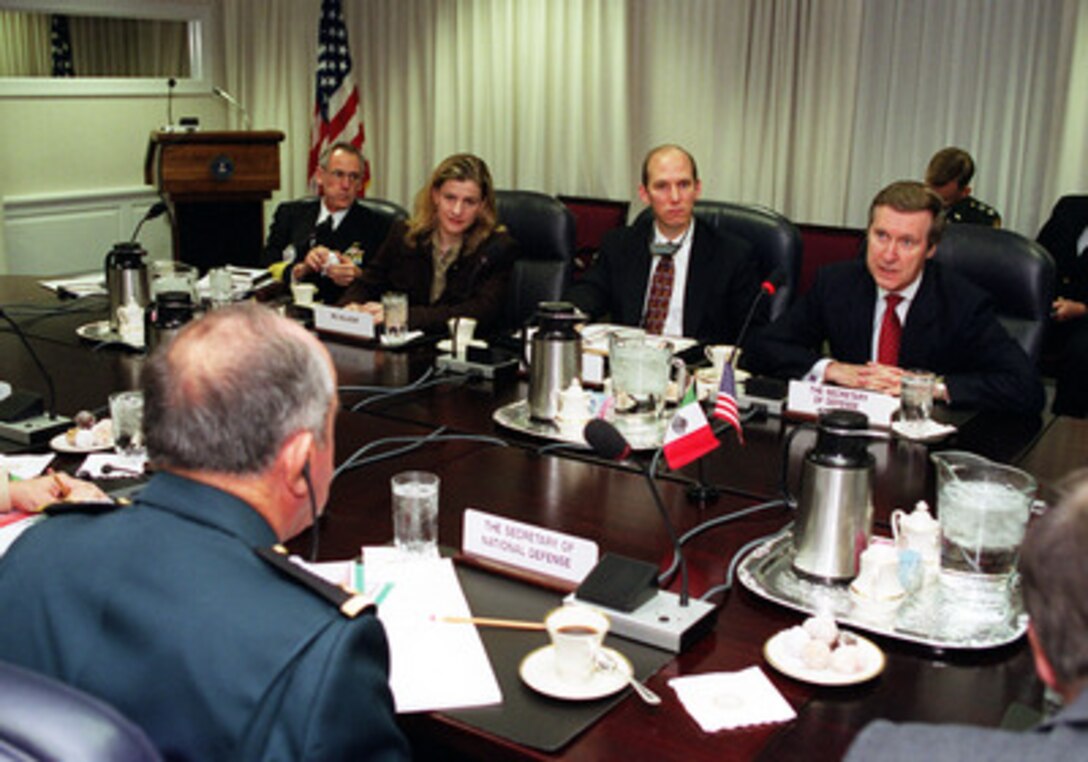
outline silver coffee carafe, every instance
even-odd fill
[[[576,324],[586,321],[586,316],[568,302],[541,302],[536,313],[538,329],[532,338],[528,359],[529,371],[529,404],[530,414],[533,419],[550,421],[555,419],[558,412],[559,393],[570,386],[572,381],[581,377],[582,341]]]
[[[142,311],[149,303],[149,287],[147,267],[144,260],[147,254],[140,244],[133,242],[122,242],[114,245],[105,258],[105,277],[109,299],[109,325],[112,332],[119,331],[118,308],[134,302]]]
[[[816,445],[805,454],[802,467],[800,501],[795,501],[788,493],[788,480],[784,480],[788,501],[798,509],[793,531],[794,552],[793,569],[804,576],[826,581],[848,581],[857,576],[860,553],[868,546],[871,535],[873,513],[872,492],[874,459],[867,449],[869,440],[887,436],[868,429],[868,417],[859,412],[844,410],[822,412],[815,427],[817,434]],[[788,472],[789,444],[798,430],[814,428],[807,424],[794,430],[786,440],[783,466]]]

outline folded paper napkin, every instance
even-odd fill
[[[719,672],[674,678],[668,681],[686,709],[704,731],[709,733],[755,725],[789,721],[796,717],[795,711],[757,665],[741,671],[731,673]]]
[[[382,346],[391,347],[397,347],[405,345],[423,336],[423,331],[414,330],[406,332],[402,338],[397,339],[393,339],[382,333],[379,340]]]

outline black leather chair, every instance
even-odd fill
[[[357,203],[387,219],[389,225],[398,220],[405,219],[409,216],[408,211],[399,205],[393,202],[385,200],[372,198],[359,198]]]
[[[143,731],[111,706],[61,682],[10,664],[0,662],[0,759],[41,762],[159,762],[162,758]]]
[[[973,225],[954,224],[947,227],[934,255],[935,260],[956,271],[990,294],[999,319],[1035,363],[1039,361],[1055,291],[1055,266],[1049,253],[1040,245],[1012,231]]]
[[[757,205],[705,200],[698,200],[693,211],[698,219],[718,230],[724,231],[750,242],[759,262],[760,276],[766,278],[775,270],[781,271],[783,280],[770,302],[770,316],[772,320],[781,315],[796,298],[801,279],[802,243],[800,231],[789,219],[771,209]],[[653,213],[648,207],[640,213],[639,218]]]
[[[569,280],[575,247],[575,218],[568,208],[554,197],[534,191],[498,190],[496,196],[499,221],[506,226],[512,236],[519,244],[520,252],[511,275],[506,321],[509,328],[520,328],[532,317],[539,302],[561,299]]]

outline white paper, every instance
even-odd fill
[[[104,271],[90,273],[64,278],[39,281],[40,285],[54,292],[64,291],[79,297],[90,295],[103,295],[107,294]]]
[[[403,562],[394,548],[365,548],[364,565],[367,589],[392,581],[393,585],[378,609],[390,643],[391,661],[390,683],[398,714],[500,704],[502,694],[484,646],[474,625],[446,623],[438,620],[445,616],[469,617],[471,612],[460,586],[451,559],[439,559]]]
[[[42,474],[54,457],[54,454],[31,454],[9,455],[0,454],[0,466],[4,467],[10,475],[22,480],[33,478]]]
[[[110,479],[139,478],[143,475],[147,459],[146,454],[132,455],[123,455],[111,452],[89,454],[78,469],[78,473],[85,473],[89,479]],[[112,467],[109,473],[104,473],[102,468],[108,464]]]

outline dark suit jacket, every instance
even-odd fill
[[[277,542],[270,525],[250,506],[219,490],[171,474],[159,473],[146,486],[133,506],[98,515],[75,513],[51,517],[22,534],[0,563],[0,654],[6,660],[52,676],[108,701],[143,728],[168,760],[280,760],[407,759],[409,750],[394,720],[384,628],[371,612],[345,619],[332,604],[275,570],[253,551]]]
[[[685,336],[707,343],[732,343],[736,340],[746,315],[759,292],[760,284],[756,263],[749,244],[742,239],[721,233],[696,219],[684,297],[683,331]],[[653,218],[648,215],[634,225],[611,231],[604,238],[599,256],[587,273],[568,290],[568,299],[595,320],[606,318],[615,324],[641,326],[652,258],[648,248],[653,239]],[[757,310],[752,322],[754,328],[767,322],[768,308],[765,299]]]
[[[1037,414],[1044,405],[1044,392],[1037,373],[1026,354],[999,323],[984,291],[932,260],[926,263],[923,279],[904,322],[899,359],[899,367],[929,370],[944,377],[952,404],[969,408],[1008,410]],[[820,357],[822,345],[827,342],[830,357],[846,363],[865,363],[871,359],[873,319],[878,289],[863,260],[853,260],[821,267],[811,290],[777,321],[754,336],[741,362],[754,372],[786,378],[801,378]]]
[[[518,251],[516,242],[505,232],[495,232],[481,243],[475,251],[462,253],[446,272],[446,289],[435,304],[430,304],[430,291],[434,272],[431,245],[429,241],[414,247],[405,242],[406,221],[398,221],[393,226],[385,243],[363,269],[362,274],[348,289],[339,303],[378,301],[386,290],[407,293],[409,304],[408,324],[410,329],[440,334],[448,333],[447,321],[454,317],[470,317],[478,320],[477,335],[486,335],[499,327],[507,297],[506,292],[510,273]]]
[[[963,725],[910,723],[894,724],[884,720],[877,720],[866,727],[855,740],[846,757],[847,762],[916,762],[935,759],[968,762],[1061,762],[1084,759],[1088,733],[1088,691],[1083,691],[1077,699],[1031,731],[1017,732]]]
[[[1076,250],[1077,240],[1088,224],[1088,196],[1064,196],[1055,205],[1050,218],[1039,233],[1037,240],[1054,257],[1057,273],[1057,295],[1088,304],[1088,253],[1078,258]]]
[[[296,262],[300,262],[314,245],[322,245],[344,254],[353,244],[364,252],[364,261],[376,253],[385,239],[391,226],[388,219],[358,204],[354,204],[334,231],[315,233],[321,202],[316,198],[281,203],[276,209],[261,262],[266,266],[282,260],[284,249],[293,244],[296,254]],[[303,279],[318,286],[317,300],[327,304],[336,304],[346,290],[319,273],[311,273]],[[290,267],[284,273],[285,280],[290,278]]]

